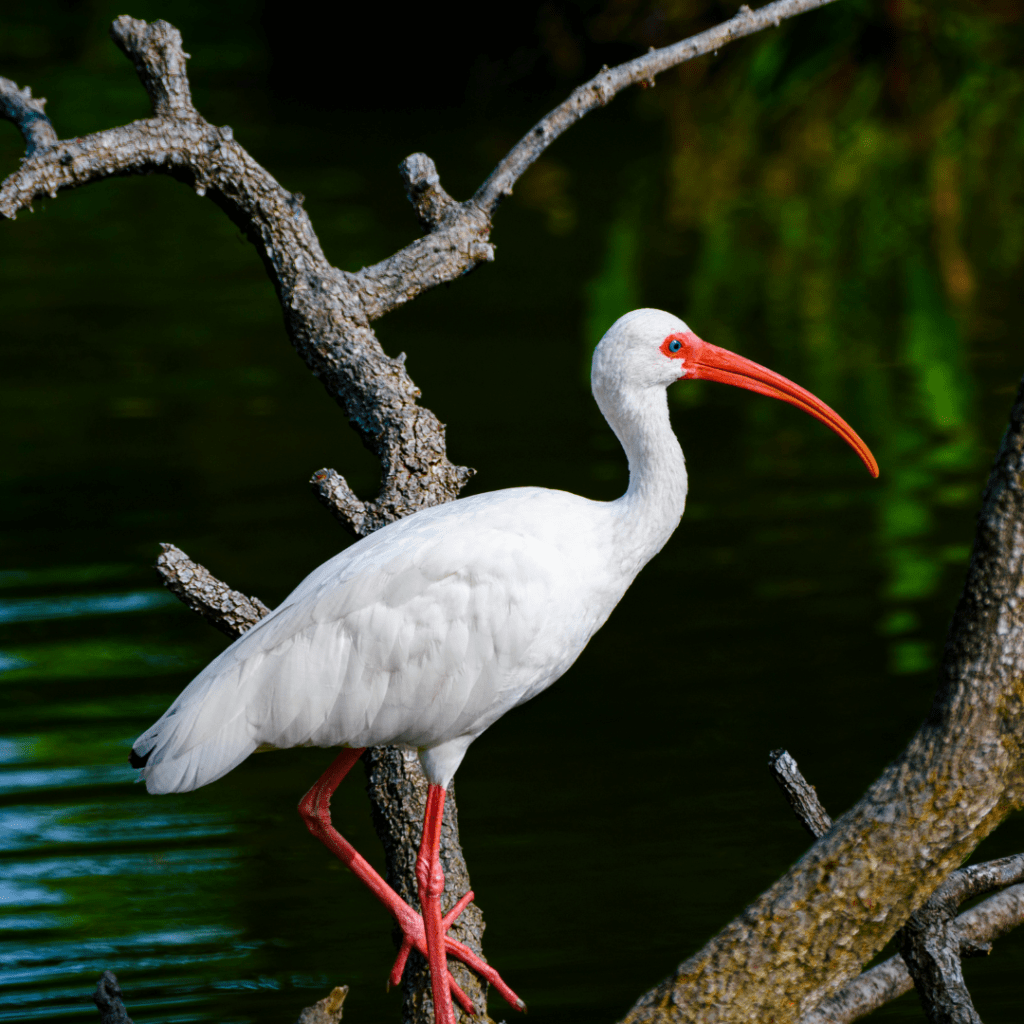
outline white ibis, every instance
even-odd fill
[[[790,403],[828,425],[854,449],[875,477],[879,468],[866,445],[838,414],[806,390],[756,363],[700,340],[680,319],[666,312],[641,308],[618,319],[593,353],[592,393],[628,456],[630,479],[626,494],[612,502],[598,502],[560,491],[526,487],[481,494],[420,511],[357,542],[312,572],[280,605],[209,664],[134,745],[130,758],[153,794],[189,791],[218,779],[260,748],[343,747],[342,751],[298,806],[308,828],[368,886],[397,920],[405,937],[390,980],[397,985],[413,945],[429,958],[436,1024],[455,1024],[452,995],[469,1014],[474,1010],[447,970],[446,955],[454,955],[495,986],[515,1008],[525,1006],[493,969],[445,933],[474,895],[469,892],[442,918],[440,901],[444,880],[437,856],[445,792],[470,743],[503,714],[543,690],[564,674],[607,618],[644,565],[664,546],[681,519],[688,487],[683,453],[670,425],[666,388],[677,380],[702,379],[727,383]],[[395,743],[417,751],[430,788],[417,869],[422,917],[398,896],[331,824],[330,796],[366,747]]]

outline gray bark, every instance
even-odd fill
[[[923,1008],[930,1024],[981,1024],[963,978],[961,961],[964,956],[986,955],[992,949],[988,943],[980,944],[963,936],[955,915],[960,904],[969,898],[1024,879],[1024,855],[1017,855],[1000,860],[972,866],[953,872],[922,907],[913,913],[900,934],[901,955],[912,978]]]
[[[247,597],[216,578],[204,567],[194,562],[180,549],[171,544],[161,544],[161,553],[155,566],[164,585],[188,607],[230,638],[235,639],[271,611],[257,597]]]
[[[367,772],[367,791],[370,797],[375,827],[384,844],[387,867],[387,881],[410,906],[419,907],[418,888],[415,882],[415,863],[421,839],[428,787],[415,754],[392,747],[370,748],[363,757]],[[455,792],[453,783],[448,787],[442,827],[441,862],[446,879],[442,908],[446,914],[462,894],[472,889],[468,870],[459,839]],[[427,961],[413,949],[403,979],[403,1022],[433,1021],[433,1003]],[[483,957],[482,937],[485,926],[481,909],[475,902],[467,906],[448,933]],[[456,960],[449,959],[449,970],[485,1021],[487,987],[473,972]],[[396,927],[396,942],[402,938]]]
[[[769,756],[769,769],[783,792],[792,809],[808,833],[816,839],[824,835],[832,828],[833,822],[818,797],[815,789],[805,779],[791,755],[783,749],[772,750]]]
[[[122,993],[116,976],[111,970],[105,970],[98,981],[93,998],[101,1017],[101,1024],[133,1024],[132,1020],[128,1015],[122,1000]]]

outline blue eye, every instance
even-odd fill
[[[673,353],[677,352],[682,348],[681,342],[677,339],[673,339],[669,342],[668,347],[669,351]]]

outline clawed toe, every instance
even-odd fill
[[[503,980],[496,970],[464,944],[445,934],[445,953],[461,962],[495,989],[513,1008],[525,1012],[526,1005]],[[388,979],[390,986],[397,987],[400,983],[406,967],[410,951],[415,947],[426,957],[425,933],[421,916],[412,911],[413,922],[402,921],[403,940]],[[474,891],[468,891],[441,920],[445,933],[474,899]],[[467,1014],[476,1014],[473,1005],[449,971],[448,975],[449,985],[454,999]]]

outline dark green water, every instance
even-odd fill
[[[379,322],[385,348],[408,353],[411,374],[449,430],[450,456],[479,470],[470,492],[532,482],[608,499],[625,488],[625,465],[584,384],[590,346],[617,314],[642,303],[677,311],[704,337],[758,359],[809,387],[844,414],[878,454],[883,476],[874,483],[841,441],[790,407],[708,384],[681,385],[673,416],[691,467],[691,497],[682,526],[569,674],[549,692],[501,721],[470,750],[458,779],[464,845],[488,926],[486,950],[541,1022],[613,1020],[783,872],[809,845],[764,768],[769,748],[787,746],[837,816],[902,748],[930,706],[936,661],[969,552],[978,497],[1024,363],[1019,343],[1024,99],[1020,12],[995,5],[841,3],[665,77],[654,92],[626,96],[572,130],[524,180],[496,219],[497,262]],[[376,466],[290,348],[257,257],[213,206],[168,179],[109,181],[43,204],[0,228],[0,518],[0,1020],[88,1020],[96,975],[113,967],[137,1021],[287,1021],[338,983],[352,986],[346,1020],[394,1021],[400,997],[383,992],[392,952],[387,916],[306,834],[293,808],[331,755],[300,750],[253,758],[219,783],[182,797],[149,798],[124,762],[131,741],[222,646],[221,638],[157,589],[151,568],[160,541],[173,541],[237,587],[272,604],[348,539],[306,490],[313,470],[334,465],[363,495],[375,492]],[[719,7],[565,3],[511,13],[502,38],[436,38],[443,60],[432,76],[416,28],[362,8],[304,22],[302,7],[143,1],[131,13],[182,27],[199,108],[238,137],[288,188],[301,191],[330,259],[347,270],[384,257],[416,235],[394,168],[409,151],[429,151],[454,195],[467,195],[509,144],[584,75],[729,14]],[[104,30],[120,9],[100,1],[0,12],[0,71],[45,96],[62,137],[145,115],[145,96]],[[965,969],[986,1024],[1020,1020],[1024,934]],[[379,860],[364,794],[355,777],[335,796],[336,819],[359,849]],[[1024,850],[1024,820],[1015,817],[977,851],[979,859]],[[20,140],[11,128],[0,134],[0,173],[16,167]],[[878,1016],[923,1020],[911,995]]]

